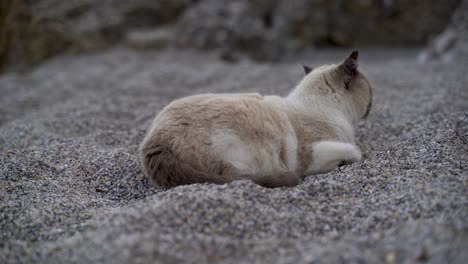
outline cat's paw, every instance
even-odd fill
[[[343,160],[349,164],[363,160],[362,159],[362,154],[360,150],[356,145],[352,144],[347,144],[345,148],[344,154],[344,158]]]
[[[361,160],[362,156],[361,152],[357,146],[353,144],[334,141],[322,141],[315,144],[313,148],[313,164],[309,167],[308,172],[315,173],[321,173],[330,171],[335,169],[341,165],[350,164]]]
[[[345,155],[345,159],[341,160],[338,164],[338,167],[343,167],[341,166],[349,165],[356,162],[360,161],[362,159],[362,155],[361,152],[357,146],[353,145],[347,145],[346,148]]]

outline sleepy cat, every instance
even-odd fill
[[[304,65],[306,75],[287,97],[273,96],[263,96],[257,93],[247,94],[204,94],[191,96],[174,101],[167,106],[157,115],[140,148],[141,159],[146,175],[159,185],[169,187],[188,184],[208,182],[221,184],[240,179],[249,179],[256,183],[266,187],[294,186],[300,183],[303,176],[331,171],[341,164],[348,164],[361,160],[361,153],[354,140],[354,128],[358,121],[368,115],[372,99],[371,86],[365,77],[357,68],[358,52],[354,51],[342,64],[323,66],[313,70]]]

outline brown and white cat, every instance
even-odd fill
[[[368,115],[372,99],[371,84],[357,68],[358,52],[354,51],[342,64],[323,66],[313,70],[305,65],[306,75],[287,97],[273,96],[263,96],[257,93],[247,94],[208,94],[196,95],[173,101],[157,115],[140,148],[141,158],[145,173],[159,185],[169,187],[180,185],[206,182],[222,184],[239,179],[249,179],[265,187],[293,186],[299,184],[302,176],[330,171],[342,164],[348,164],[361,160],[361,153],[354,140],[354,128],[358,121]]]

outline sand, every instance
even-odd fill
[[[24,73],[5,73],[0,78],[0,263],[171,263],[175,262],[276,263],[328,263],[332,262],[387,263],[464,263],[468,258],[468,88],[467,63],[461,62],[449,65],[434,62],[422,65],[416,63],[416,50],[361,50],[361,68],[368,76],[374,88],[374,106],[368,119],[360,124],[357,133],[364,157],[363,161],[320,175],[308,176],[302,185],[292,188],[265,189],[248,181],[237,181],[226,185],[203,184],[184,186],[166,190],[153,185],[144,177],[139,162],[137,148],[155,114],[173,99],[202,92],[255,92],[285,95],[303,75],[300,63],[305,61],[314,66],[337,62],[346,56],[346,51],[318,51],[278,64],[259,64],[247,61],[229,64],[217,60],[216,56],[185,51],[145,52],[116,48],[97,54],[60,56]]]

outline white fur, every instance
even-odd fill
[[[297,155],[298,147],[298,143],[297,138],[295,135],[289,134],[286,139],[285,145],[286,145],[287,164],[289,172],[296,172],[298,169],[298,153]]]
[[[242,174],[250,173],[259,170],[255,164],[255,157],[249,146],[242,141],[234,132],[227,130],[217,130],[213,135],[211,139],[213,145],[213,149],[216,155],[220,155],[224,161],[228,162],[238,170]]]
[[[279,156],[280,150],[280,144],[272,144],[260,147],[245,142],[236,135],[233,131],[226,130],[217,130],[211,138],[213,149],[216,155],[220,155],[225,162],[227,162],[236,168],[240,174],[247,174],[253,176],[258,176],[273,175],[279,172],[295,172],[297,169],[298,158],[297,160],[297,140],[294,135],[287,136],[286,141],[287,164],[282,163]]]
[[[341,162],[345,161],[350,163],[359,161],[363,158],[361,152],[358,147],[353,144],[334,141],[323,141],[312,144],[313,157],[313,161],[306,172],[311,174],[327,172],[335,169]]]
[[[271,146],[266,146],[263,148],[257,149],[243,141],[231,131],[225,130],[219,130],[213,135],[212,139],[215,153],[223,158],[223,160],[229,163],[237,169],[242,174],[248,174],[252,176],[261,176],[275,173],[283,171],[296,172],[298,162],[297,155],[297,139],[291,135],[286,138],[286,142],[287,164],[281,164],[279,153],[279,145]],[[309,166],[306,173],[311,174],[322,173],[330,171],[334,169],[342,162],[353,163],[362,160],[362,154],[358,147],[353,144],[335,141],[322,141],[311,144],[310,148],[313,156],[313,162]],[[266,151],[266,147],[272,148],[270,152]]]
[[[287,97],[283,99],[289,107],[299,112],[312,116],[317,120],[323,121],[335,128],[337,135],[337,140],[344,142],[355,143],[354,125],[352,121],[345,115],[340,111],[331,105],[323,104],[319,98],[309,98],[305,103],[303,98],[300,98],[300,94],[295,94]]]

